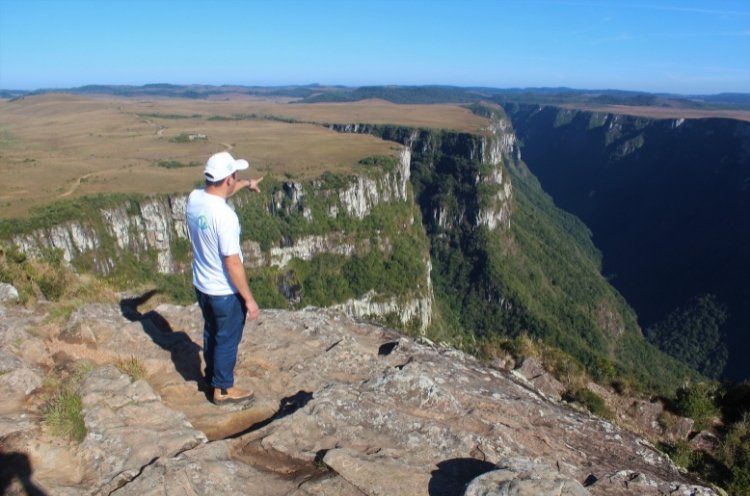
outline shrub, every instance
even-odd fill
[[[594,356],[591,362],[587,368],[590,375],[591,375],[595,382],[602,384],[612,381],[617,375],[617,370],[613,362],[606,358],[599,356]]]
[[[177,143],[187,143],[191,141],[188,134],[184,133],[175,136],[169,139],[170,142]]]
[[[21,303],[27,303],[33,301],[41,296],[51,301],[59,301],[72,287],[71,274],[63,263],[61,250],[47,250],[42,254],[42,258],[37,260],[29,260],[23,253],[19,252],[13,247],[5,247],[0,244],[0,281],[14,285],[18,291]]]
[[[468,351],[484,362],[490,362],[497,358],[511,355],[506,349],[506,343],[511,340],[495,334],[489,334],[478,339],[475,348]]]
[[[718,457],[728,468],[730,473],[727,488],[730,494],[750,494],[750,413],[746,413],[742,420],[732,425],[729,429],[723,440],[718,452]]]
[[[40,290],[44,296],[46,298],[51,301],[58,301],[62,296],[64,289],[64,278],[56,275],[51,276],[43,275],[37,281]]]
[[[157,166],[169,169],[180,168],[192,167],[196,167],[202,165],[198,162],[194,161],[187,163],[185,163],[175,160],[162,160],[156,163]]]
[[[323,253],[306,262],[296,259],[289,264],[290,269],[294,272],[295,277],[302,289],[301,294],[301,304],[305,306],[309,305],[323,307],[345,300],[354,296],[342,272],[342,268],[345,262],[345,257],[327,253]]]
[[[559,349],[545,346],[542,346],[542,353],[541,357],[544,368],[565,385],[569,387],[573,384],[581,384],[585,383],[584,376],[584,368],[575,358]]]
[[[192,251],[191,245],[189,240],[184,238],[178,238],[173,241],[172,246],[172,256],[175,261],[187,264],[192,260]]]
[[[691,465],[693,457],[693,450],[686,441],[679,441],[675,444],[671,444],[659,443],[658,448],[669,456],[672,461],[678,466],[687,470]]]
[[[367,167],[374,168],[385,171],[390,171],[394,169],[398,162],[397,158],[392,156],[376,155],[371,156],[359,160],[359,164]]]
[[[353,255],[344,265],[342,269],[346,277],[354,295],[358,297],[370,290],[381,285],[381,281],[385,271],[385,258],[383,252],[372,250],[363,255]]]
[[[504,341],[500,346],[513,357],[516,362],[519,362],[528,357],[535,357],[539,355],[538,345],[533,342],[526,334],[523,334],[510,340]]]
[[[611,385],[617,394],[624,396],[634,395],[642,389],[641,384],[636,380],[629,376],[622,375],[617,378],[611,382]]]
[[[700,382],[677,390],[675,398],[671,406],[677,414],[691,418],[695,421],[695,429],[699,430],[703,430],[710,426],[713,420],[719,416],[719,410],[715,404],[716,385],[705,382]]]
[[[600,396],[586,388],[581,387],[576,389],[568,390],[563,394],[563,399],[570,402],[574,402],[580,404],[589,410],[593,414],[603,418],[612,418],[613,416],[612,412],[607,407],[604,401]]]

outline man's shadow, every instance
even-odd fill
[[[125,298],[120,301],[120,307],[122,315],[129,320],[135,322],[140,322],[145,333],[160,347],[170,352],[172,361],[176,369],[186,381],[195,381],[201,391],[207,392],[205,380],[201,371],[201,361],[200,354],[202,347],[192,341],[185,331],[174,331],[168,321],[156,311],[152,310],[142,314],[138,308],[159,292],[158,288],[149,291],[138,297]]]
[[[32,481],[32,469],[30,461],[26,454],[19,452],[12,452],[6,453],[0,451],[0,495],[4,495],[11,485],[14,479],[18,479],[26,494],[30,496],[46,496],[46,493]]]

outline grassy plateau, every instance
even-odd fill
[[[397,146],[369,135],[337,133],[319,124],[334,123],[386,123],[477,131],[488,122],[457,105],[401,105],[375,100],[351,103],[297,104],[288,101],[245,98],[217,100],[160,99],[150,100],[105,97],[83,97],[66,94],[46,94],[0,101],[0,169],[5,185],[0,197],[0,218],[26,217],[30,208],[66,198],[103,193],[141,193],[146,194],[187,192],[202,179],[201,167],[210,154],[225,150],[251,162],[250,176],[269,175],[281,178],[310,179],[326,172],[346,172],[365,156],[397,154]]]

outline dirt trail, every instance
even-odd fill
[[[117,168],[110,168],[108,169],[100,170],[93,172],[85,174],[76,179],[73,185],[66,191],[57,196],[57,198],[64,198],[69,196],[76,192],[76,191],[80,186],[83,181],[95,175],[113,171],[118,170]]]
[[[162,137],[163,133],[166,128],[167,127],[157,124],[150,119],[145,119],[144,122],[145,122],[149,125],[156,128],[157,130],[155,134],[156,134],[156,136]]]
[[[72,195],[78,188],[83,180],[87,179],[97,173],[94,172],[83,175],[77,178],[72,186],[66,191],[58,196],[58,198],[63,198]]]

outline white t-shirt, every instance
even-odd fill
[[[187,202],[186,213],[188,230],[193,250],[193,283],[195,287],[205,294],[216,296],[232,294],[237,292],[226,271],[223,261],[224,257],[237,254],[243,259],[240,247],[240,227],[237,215],[224,199],[218,196],[206,193],[203,189],[196,189],[190,195]]]

